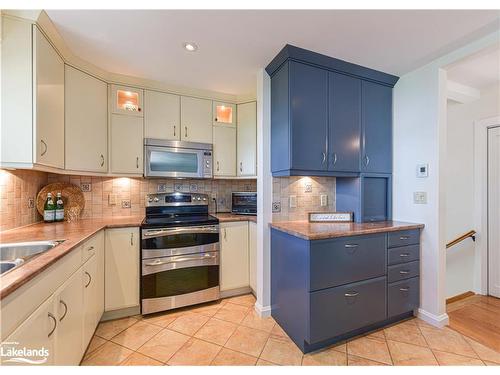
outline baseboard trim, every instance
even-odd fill
[[[102,322],[110,320],[113,320],[121,318],[128,317],[136,315],[140,315],[141,311],[140,310],[140,306],[136,306],[132,307],[121,309],[104,312],[102,316],[100,321]]]
[[[462,293],[457,295],[446,299],[446,304],[449,304],[475,295],[475,293],[471,291],[466,291],[468,292]]]
[[[255,310],[257,313],[261,318],[270,317],[271,315],[271,305],[263,306],[260,303],[256,302],[254,306]]]
[[[225,298],[237,296],[247,294],[252,293],[252,291],[250,287],[242,287],[240,288],[239,288],[223,291],[220,292],[220,298]]]
[[[418,309],[417,313],[417,317],[426,322],[436,327],[441,328],[442,328],[449,324],[449,318],[447,314],[445,313],[441,315],[436,315],[426,311],[422,309]]]

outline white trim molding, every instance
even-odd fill
[[[475,258],[474,289],[475,293],[486,295],[488,292],[488,213],[487,206],[488,202],[487,181],[487,148],[488,137],[487,133],[489,128],[500,126],[500,116],[474,121],[474,205],[475,209],[474,214],[474,219],[475,229],[477,233],[475,246],[476,250]]]
[[[256,302],[254,306],[255,310],[259,316],[259,317],[263,318],[270,317],[271,315],[271,306],[263,306],[257,302]]]
[[[417,317],[426,322],[436,327],[441,328],[442,328],[449,324],[449,318],[447,314],[445,313],[440,315],[436,315],[424,310],[419,308],[417,312]]]

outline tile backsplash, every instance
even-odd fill
[[[280,212],[273,212],[273,221],[300,220],[308,220],[308,212],[327,211],[335,211],[336,204],[335,197],[336,181],[335,177],[292,177],[273,177],[273,203],[280,202]],[[327,206],[321,206],[321,195],[327,195]],[[290,201],[295,195],[296,207],[290,207]]]

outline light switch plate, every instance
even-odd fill
[[[428,164],[417,164],[416,170],[416,174],[417,178],[424,178],[428,177]]]
[[[281,212],[281,202],[277,201],[272,203],[272,211],[273,213],[277,213]]]
[[[328,196],[326,194],[322,194],[320,197],[320,205],[323,206],[327,206],[328,204]]]
[[[122,200],[121,204],[122,208],[131,208],[131,201],[129,200]]]
[[[295,195],[290,195],[289,198],[289,207],[292,208],[296,208],[297,206],[297,196]]]
[[[413,198],[414,204],[427,204],[427,193],[425,192],[414,192],[413,194]]]
[[[29,197],[28,200],[28,208],[34,208],[34,199],[33,197]]]
[[[92,187],[91,183],[81,183],[80,187],[83,193],[84,192],[91,192],[92,188]]]

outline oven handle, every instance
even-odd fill
[[[217,226],[208,226],[204,227],[192,227],[186,228],[164,229],[147,231],[143,232],[143,237],[147,237],[162,236],[180,234],[203,233],[218,233],[219,230]]]
[[[200,257],[190,257],[178,258],[174,260],[168,261],[159,261],[159,260],[143,264],[146,266],[156,266],[168,264],[184,262],[200,260],[213,259],[217,257],[216,255],[204,254],[206,255],[204,255]]]

